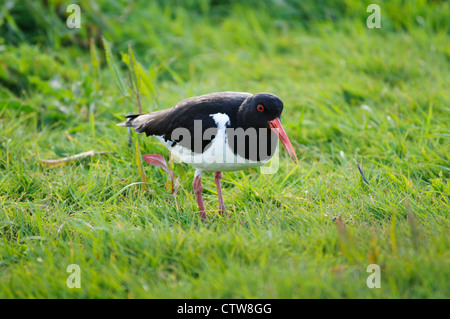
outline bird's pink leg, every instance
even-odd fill
[[[193,187],[197,203],[199,209],[200,215],[202,218],[202,219],[206,219],[206,213],[204,207],[203,199],[202,194],[203,187],[201,183],[201,175],[196,175],[193,182]]]
[[[215,182],[217,187],[217,191],[219,204],[219,212],[222,216],[225,212],[225,207],[223,199],[221,186],[222,172],[218,171],[219,172],[215,172]]]

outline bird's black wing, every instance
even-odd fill
[[[191,150],[196,153],[201,153],[208,147],[215,136],[217,129],[216,124],[211,115],[219,113],[225,113],[230,119],[230,123],[236,123],[237,112],[240,105],[248,98],[252,96],[250,93],[232,92],[218,92],[190,98],[182,101],[172,108],[141,115],[130,115],[127,122],[117,124],[120,126],[126,126],[133,127],[137,133],[144,133],[148,136],[154,135],[163,137],[165,141],[172,142],[172,146],[178,144]],[[208,134],[204,135],[206,130],[208,130]],[[200,130],[198,124],[201,123]],[[200,134],[201,129],[201,137],[197,136]],[[179,134],[185,132],[185,134]]]

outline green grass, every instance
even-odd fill
[[[382,9],[382,29],[368,29],[365,24],[367,2],[348,1],[294,2],[214,2],[147,2],[102,1],[97,9],[90,1],[81,1],[84,27],[78,31],[68,30],[58,12],[59,1],[49,1],[50,7],[20,4],[3,10],[0,21],[0,73],[0,298],[449,298],[450,262],[449,217],[450,169],[450,52],[449,3],[444,1],[415,1],[407,6],[401,1],[378,2]],[[279,171],[274,175],[262,175],[252,170],[223,174],[224,196],[230,218],[219,217],[213,175],[204,175],[204,195],[210,218],[205,225],[199,218],[192,188],[193,168],[175,163],[173,168],[182,185],[175,197],[166,190],[167,175],[156,167],[144,165],[150,191],[144,190],[136,164],[136,148],[129,147],[127,130],[115,126],[127,113],[138,111],[132,99],[123,98],[106,64],[99,32],[112,44],[118,62],[130,44],[155,85],[156,93],[142,96],[143,112],[170,107],[189,96],[227,90],[274,93],[283,99],[285,106],[282,120],[301,163],[296,167],[281,148]],[[40,161],[73,155],[93,149],[112,152],[107,156],[97,156],[54,168],[42,166]],[[168,159],[168,152],[157,140],[133,134],[133,140],[139,139],[140,154],[162,154]],[[366,284],[368,264],[381,266],[381,289],[369,289]],[[68,289],[66,282],[70,263],[81,267],[81,288]],[[97,77],[88,46],[90,36],[94,37],[101,70]],[[355,163],[361,163],[370,187],[362,181]]]

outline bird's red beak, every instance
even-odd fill
[[[292,160],[298,165],[298,160],[295,152],[291,144],[289,139],[286,134],[282,126],[279,118],[275,118],[274,120],[268,122],[272,131],[274,131],[281,141],[286,149]]]

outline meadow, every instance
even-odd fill
[[[450,298],[450,260],[449,211],[450,178],[450,3],[446,1],[348,1],[210,1],[81,1],[81,29],[71,29],[66,26],[68,1],[0,1],[0,298]],[[131,51],[143,77],[139,95],[143,113],[167,108],[188,97],[219,91],[272,92],[284,101],[282,122],[299,158],[298,167],[280,147],[280,169],[273,175],[260,174],[259,169],[224,173],[223,194],[230,217],[219,217],[213,174],[203,176],[208,223],[200,221],[192,186],[194,170],[186,165],[169,162],[180,184],[173,196],[167,173],[140,160],[143,154],[161,154],[169,161],[169,152],[155,139],[135,134],[116,126],[126,114],[138,112],[135,96],[128,86],[134,80],[129,70]],[[381,9],[381,28],[367,28],[368,4],[377,3]],[[369,288],[366,282],[370,264],[380,265],[381,288]],[[81,271],[80,288],[68,288],[68,267],[75,263]],[[72,156],[92,150],[103,153],[52,166],[45,161]],[[108,64],[103,41],[109,44],[115,68]]]

